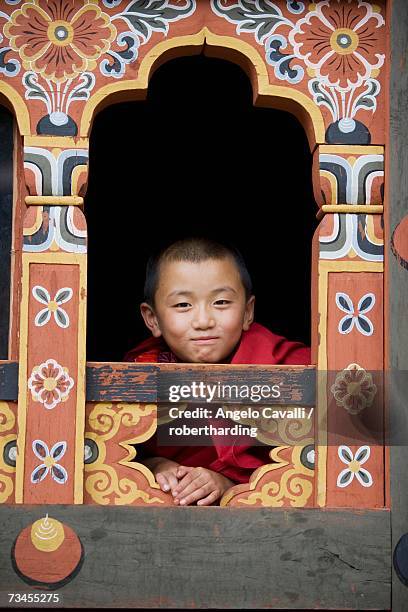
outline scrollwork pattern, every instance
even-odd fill
[[[284,16],[278,5],[267,0],[240,0],[226,7],[222,0],[212,0],[212,8],[215,13],[232,23],[236,24],[236,32],[239,36],[243,32],[253,34],[257,43],[264,46],[266,61],[274,67],[275,76],[281,80],[286,80],[294,85],[303,79],[304,71],[301,65],[291,65],[291,61],[296,58],[293,53],[285,54],[280,50],[286,48],[288,44],[287,36],[276,32],[280,27],[292,28],[296,25],[288,18]],[[304,3],[288,2],[292,13],[299,12]],[[294,10],[295,4],[298,11]]]
[[[85,488],[94,503],[105,505],[111,504],[120,505],[132,504],[138,501],[148,505],[153,504],[164,504],[164,499],[160,496],[151,495],[148,489],[159,489],[150,471],[144,465],[132,461],[136,455],[136,450],[131,444],[144,441],[152,436],[156,427],[155,419],[157,409],[155,404],[119,404],[101,403],[95,405],[90,412],[88,419],[89,429],[86,433],[86,438],[93,440],[98,448],[98,455],[96,461],[85,465]],[[118,474],[119,470],[107,458],[107,452],[108,442],[119,435],[122,427],[137,430],[138,426],[142,428],[131,440],[119,441],[116,443],[127,451],[127,457],[116,461],[117,464],[136,470],[144,479],[146,486],[145,490],[139,487],[139,479],[133,479],[127,476],[122,477]],[[154,419],[148,418],[146,428],[141,422],[144,417],[154,417]]]
[[[6,445],[16,439],[16,433],[6,433],[11,432],[15,429],[16,423],[16,415],[6,402],[0,402],[0,424],[2,433],[0,437],[0,503],[4,503],[11,499],[14,489],[14,481],[15,467],[8,465],[4,459],[4,456]]]
[[[220,501],[222,506],[231,505],[231,500],[237,506],[287,507],[305,507],[309,502],[313,493],[313,485],[314,471],[305,466],[301,460],[301,454],[304,447],[300,446],[289,447],[284,445],[273,449],[270,454],[272,463],[257,469],[250,478],[249,486],[239,485],[229,490]],[[284,453],[289,459],[283,458]],[[233,500],[236,494],[237,499]]]

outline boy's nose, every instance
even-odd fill
[[[197,312],[192,324],[193,324],[194,329],[206,329],[215,325],[215,321],[206,308],[200,308]]]

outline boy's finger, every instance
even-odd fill
[[[179,480],[177,485],[173,491],[173,494],[179,495],[182,490],[189,484],[191,483],[194,478],[194,474],[192,472],[188,472],[186,475]]]
[[[156,474],[156,479],[161,489],[165,492],[171,491],[170,490],[170,486],[166,477],[163,473],[160,472]]]
[[[195,491],[200,490],[207,495],[212,488],[210,484],[197,477],[196,479],[195,479],[182,490],[178,493],[176,497],[181,501],[182,499],[187,497],[195,492]]]
[[[186,488],[190,486],[194,481],[194,486],[192,490],[204,485],[208,482],[208,475],[204,472],[196,471],[198,470],[194,469],[188,473],[179,481],[178,485],[173,493],[178,497],[184,496],[186,493]]]
[[[180,500],[180,506],[183,506],[191,504],[210,495],[211,493],[210,485],[200,487],[194,490],[193,492],[186,496],[183,496]]]
[[[168,481],[172,494],[174,494],[174,491],[177,486],[179,482],[177,478],[174,474],[175,473],[169,473],[167,477]]]
[[[216,490],[211,492],[208,496],[197,501],[197,505],[210,505],[218,499],[219,495],[218,490],[217,492]]]
[[[178,467],[177,472],[177,478],[181,478],[184,476],[194,468],[189,466],[184,466],[182,465]]]

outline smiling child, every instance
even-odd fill
[[[254,322],[254,298],[250,276],[243,258],[237,249],[203,238],[188,238],[174,243],[148,261],[145,286],[145,299],[141,306],[141,314],[152,336],[127,354],[125,361],[148,362],[220,363],[255,364],[310,364],[310,350],[300,343],[288,341]],[[175,505],[207,505],[214,504],[228,488],[239,482],[247,482],[251,473],[257,468],[269,461],[269,451],[266,447],[252,446],[165,447],[157,445],[154,437],[146,443],[142,452],[147,454],[143,461],[153,472],[162,490],[172,492]]]

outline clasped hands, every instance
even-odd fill
[[[235,483],[219,473],[202,467],[193,467],[181,465],[171,460],[160,457],[154,457],[145,461],[145,463],[152,471],[163,492],[172,492],[174,504],[182,506],[187,505],[196,504],[201,506],[214,504],[223,494],[226,490],[235,484]]]

